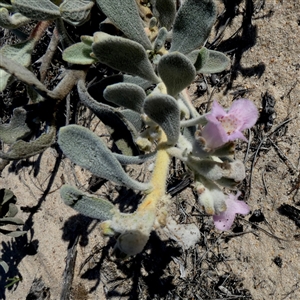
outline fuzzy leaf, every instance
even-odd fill
[[[88,170],[95,175],[112,181],[120,185],[123,185],[133,189],[142,190],[146,190],[150,188],[149,184],[136,181],[129,177],[125,172],[116,158],[99,137],[88,129],[77,125],[71,125],[60,128],[58,138],[58,143],[65,155],[74,163]]]
[[[60,194],[65,204],[71,207],[80,213],[91,218],[94,218],[102,221],[111,220],[113,216],[117,210],[112,203],[107,200],[102,198],[98,198],[92,195],[82,192],[76,188],[68,185],[63,185],[60,190]]]
[[[196,75],[196,71],[192,63],[187,57],[182,54],[178,52],[174,52],[163,56],[160,60],[158,64],[158,72],[161,78],[166,85],[168,94],[172,96],[175,96],[190,84],[194,81]]]
[[[24,224],[23,220],[19,219],[20,218],[10,217],[3,217],[5,218],[0,218],[0,226],[2,226],[6,224],[22,225]]]
[[[21,0],[11,0],[12,3],[15,10],[19,12],[23,15],[31,19],[40,21],[43,20],[51,20],[60,17],[60,12],[58,7],[49,0],[25,0],[27,1]]]
[[[30,22],[30,19],[26,17],[19,13],[17,13],[10,15],[9,11],[6,8],[2,7],[4,8],[0,8],[0,26],[7,29],[15,29],[21,26],[23,26]]]
[[[197,72],[202,73],[210,73],[210,74],[214,73],[218,73],[224,71],[230,64],[230,59],[224,54],[218,51],[211,50],[207,49],[208,53],[207,57],[203,64],[198,66],[198,64],[196,67],[197,61],[195,65]],[[202,54],[198,53],[200,54],[198,55],[204,55]],[[206,49],[205,47],[202,48]]]
[[[198,71],[202,68],[208,59],[209,55],[209,51],[207,48],[203,47],[199,50],[195,50],[189,53],[187,56],[190,59],[194,65],[195,69]]]
[[[42,95],[46,95],[54,99],[58,98],[57,97],[55,93],[47,89],[35,76],[35,75],[21,64],[17,62],[14,58],[10,59],[6,57],[2,54],[0,49],[0,67],[4,70],[1,70],[0,71],[0,92],[3,85],[3,77],[1,78],[2,71],[5,70],[5,73],[6,72],[13,75],[14,76],[19,80],[31,86]]]
[[[244,166],[242,162],[238,160],[231,162],[218,162],[211,160],[200,160],[193,157],[189,157],[188,165],[199,174],[210,180],[219,180],[222,178],[232,179],[238,182],[242,181],[245,177],[245,170]]]
[[[136,131],[136,132],[140,132],[142,129],[144,125],[144,123],[142,119],[140,114],[136,112],[129,109],[124,109],[126,110],[121,110],[120,112],[126,119],[127,120],[133,125]]]
[[[16,202],[16,198],[13,192],[7,189],[2,188],[1,190],[0,188],[0,204],[1,206],[5,204],[7,202],[11,201],[15,203]],[[0,215],[1,217],[1,212]]]
[[[155,52],[159,51],[164,45],[166,41],[167,35],[168,33],[165,27],[163,27],[159,29],[158,34],[155,41],[154,46],[153,48]]]
[[[91,97],[86,89],[85,84],[81,79],[78,83],[78,91],[80,99],[84,105],[91,109],[96,116],[105,124],[111,136],[110,137],[114,142],[118,148],[123,154],[130,155],[138,155],[139,151],[133,139],[137,135],[136,131],[131,124],[124,118],[122,114],[117,111],[112,107],[98,102]],[[101,80],[98,85],[100,92],[102,88],[101,85]],[[102,81],[106,81],[107,77]]]
[[[144,112],[163,129],[167,137],[169,145],[173,145],[177,143],[179,137],[180,129],[180,111],[176,101],[174,98],[168,95],[157,93],[152,93],[145,99],[144,106]]]
[[[31,54],[33,50],[35,45],[35,41],[32,39],[28,40],[28,41],[13,45],[7,45],[3,46],[0,50],[0,54],[9,59],[16,61],[23,66],[28,67],[31,63]],[[0,72],[0,92],[1,92],[6,88],[7,84],[11,81],[12,77],[12,75],[1,69]]]
[[[122,37],[112,36],[103,32],[96,32],[94,35],[94,42],[92,46],[92,49],[95,56],[100,62],[105,64],[114,69],[134,75],[139,76],[153,83],[158,83],[159,79],[156,75],[148,58],[146,52],[142,46],[136,42],[127,39]]]
[[[27,233],[27,231],[14,231],[2,229],[0,227],[0,233],[1,233],[8,236],[16,238],[14,237],[17,237],[21,236]]]
[[[5,261],[1,259],[0,260],[0,266],[3,268],[5,273],[7,273],[9,269],[9,267]]]
[[[140,164],[152,159],[154,159],[156,152],[152,152],[144,155],[134,156],[121,155],[121,154],[114,153],[114,155],[117,159],[122,165],[136,164]]]
[[[165,27],[169,30],[170,30],[173,24],[175,18],[176,12],[176,1],[172,0],[152,0],[153,12],[154,16],[159,20],[160,26],[161,27]]]
[[[8,152],[4,153],[5,152],[0,151],[0,158],[8,160],[24,159],[40,153],[42,152],[52,145],[55,139],[56,130],[54,126],[53,125],[48,133],[44,133],[39,137],[35,140],[28,142],[21,140],[18,141],[11,146]]]
[[[212,27],[216,19],[216,8],[215,3],[211,0],[186,0],[182,5],[178,11],[173,28],[173,35],[171,47],[170,52],[178,51],[182,53],[186,54],[192,51],[201,46],[203,46],[208,37]]]
[[[73,64],[88,65],[98,62],[96,61],[98,60],[90,56],[91,52],[92,54],[92,47],[86,43],[82,42],[81,42],[74,44],[63,51],[63,55],[62,58],[66,61]]]
[[[127,37],[137,42],[142,45],[145,49],[149,50],[152,48],[151,43],[146,34],[144,30],[144,26],[140,17],[136,2],[135,0],[95,0],[101,9],[114,25],[120,29]]]
[[[1,124],[0,127],[0,138],[4,143],[11,144],[15,142],[19,139],[21,139],[29,135],[31,131],[29,127],[28,127],[26,123],[27,113],[25,109],[21,108],[15,108],[9,124]]]
[[[7,215],[6,213],[7,218],[8,217],[15,217],[18,212],[18,210],[17,206],[13,203],[9,203]]]
[[[149,81],[137,76],[133,76],[125,74],[123,76],[123,82],[128,83],[136,84],[137,85],[141,87],[145,90],[146,90],[152,86],[152,83],[150,82]]]
[[[146,94],[144,90],[140,87],[138,85],[127,83],[116,83],[118,84],[109,85],[104,91],[104,98],[108,101],[112,102],[116,104],[140,113],[142,112],[143,103],[145,98],[146,98]]]
[[[64,0],[62,4],[61,4],[59,8],[60,10],[62,19],[66,21],[68,23],[75,26],[79,26],[89,20],[90,16],[90,11],[94,4],[94,0]]]

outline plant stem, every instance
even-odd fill
[[[137,210],[137,214],[143,214],[151,210],[155,210],[157,206],[158,201],[166,194],[166,181],[167,179],[170,160],[170,157],[167,151],[168,146],[166,146],[167,137],[163,131],[158,146],[157,155],[154,169],[152,175],[151,184],[153,188],[151,192],[147,195],[143,201],[139,206]]]

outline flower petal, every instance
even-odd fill
[[[221,105],[215,100],[212,105],[211,114],[213,116],[216,118],[226,116],[227,114],[227,113]]]
[[[242,131],[248,128],[251,128],[256,122],[258,118],[258,111],[255,105],[251,100],[245,99],[241,99],[234,101],[230,109],[229,110],[228,115],[231,115],[240,120],[242,124],[239,130]]]
[[[238,139],[241,139],[245,141],[246,142],[248,141],[246,137],[239,131],[236,131],[232,133],[232,134],[228,136],[228,140],[231,141]]]
[[[214,223],[217,229],[224,231],[226,231],[230,229],[233,223],[236,214],[241,214],[245,215],[249,213],[250,209],[248,205],[243,201],[237,200],[237,199],[240,194],[239,192],[237,195],[230,194],[226,200],[227,210],[218,215],[214,215],[213,217]]]
[[[228,136],[221,124],[217,124],[210,122],[208,123],[207,123],[202,131],[202,136],[205,140],[206,142],[205,146],[208,148],[214,149],[219,147],[226,143],[228,140],[229,142]]]

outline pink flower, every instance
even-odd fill
[[[219,147],[228,142],[237,139],[241,139],[247,141],[245,137],[242,133],[243,130],[250,128],[256,123],[258,116],[258,111],[256,107],[253,102],[247,99],[240,99],[233,102],[231,108],[226,112],[215,100],[213,103],[211,112],[206,118],[208,122],[202,131],[202,136],[205,140],[205,146],[210,149],[214,149]]]
[[[230,229],[233,223],[236,214],[240,214],[245,215],[249,213],[250,209],[248,205],[243,201],[238,200],[238,196],[239,197],[241,193],[239,191],[236,195],[230,194],[229,194],[227,199],[226,200],[227,209],[223,212],[218,215],[214,215],[213,217],[214,223],[216,228],[222,231],[226,231]]]

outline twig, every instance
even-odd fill
[[[77,235],[73,243],[72,247],[69,248],[66,260],[66,264],[63,277],[63,286],[60,300],[68,300],[70,299],[70,295],[72,283],[74,275],[75,264],[76,260],[77,252],[77,243],[78,245],[80,235]]]

